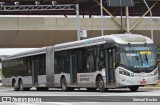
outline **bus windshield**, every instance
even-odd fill
[[[156,63],[155,54],[153,52],[149,51],[138,51],[134,52],[121,52],[120,55],[121,60],[121,64],[127,66],[131,66],[135,68],[148,67],[154,66]]]
[[[120,61],[121,65],[123,65],[129,67],[138,68],[142,68],[154,66],[156,65],[156,55],[155,46],[153,45],[149,45],[143,46],[137,45],[127,46],[129,45],[124,45],[120,47]]]

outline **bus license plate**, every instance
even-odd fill
[[[142,85],[145,85],[146,83],[146,81],[140,81],[141,86]]]

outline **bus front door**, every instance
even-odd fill
[[[107,85],[112,86],[116,85],[115,84],[115,57],[116,55],[115,48],[107,48],[106,55],[106,67],[107,65],[106,70],[106,77],[107,81],[106,79]]]
[[[33,85],[37,85],[38,83],[38,64],[37,60],[33,59],[32,60],[32,83]]]
[[[70,62],[71,60],[70,65],[71,68],[70,69],[70,75],[71,83],[72,85],[77,84],[77,54],[75,53],[71,53],[70,60],[71,58]]]

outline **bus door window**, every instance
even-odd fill
[[[71,84],[76,84],[77,82],[77,54],[75,51],[73,54],[72,52],[70,57],[71,61],[70,64],[71,62],[70,66],[71,68],[70,69],[71,71],[70,72]]]
[[[96,62],[98,54],[98,46],[89,46],[87,49],[87,68],[89,72],[95,72],[96,70]]]
[[[109,74],[108,72],[109,76],[109,81],[111,84],[112,81],[112,77],[113,73],[112,75],[113,63],[113,59],[112,50],[109,50],[108,56],[109,60]]]
[[[35,57],[34,59],[33,57],[32,62],[32,76],[33,84],[38,84],[38,67],[37,69],[38,65],[37,63],[38,63]]]
[[[105,68],[105,51],[103,45],[100,45],[99,48],[99,53],[97,61],[98,63],[97,62],[98,66],[98,70],[102,70],[102,68]]]
[[[108,62],[107,63],[107,67],[108,65],[107,69],[107,73],[108,79],[107,77],[108,81],[107,79],[109,85],[112,84],[112,86],[115,81],[115,72],[114,71],[116,67],[116,61],[115,63],[116,56],[116,52],[114,48],[110,48],[108,49],[107,50],[107,57],[106,58]]]

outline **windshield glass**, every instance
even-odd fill
[[[152,66],[156,64],[155,55],[153,52],[149,51],[138,51],[136,52],[121,52],[120,54],[121,60],[121,64],[127,66],[133,66],[134,68],[143,67],[148,67]]]
[[[156,58],[155,47],[153,46],[144,47],[134,46],[133,47],[123,46],[122,48],[121,46],[120,57],[121,61],[120,63],[125,66],[131,66],[135,68],[141,68],[155,66],[156,64]]]

